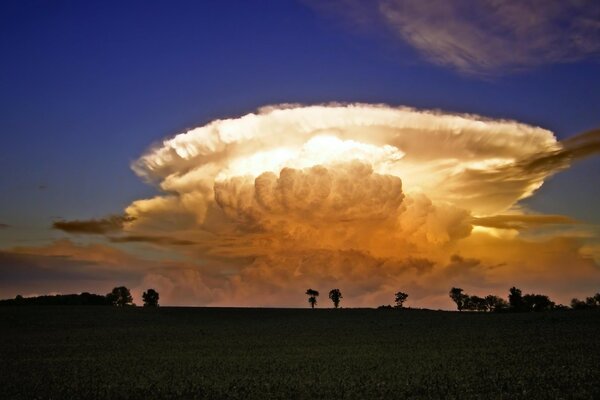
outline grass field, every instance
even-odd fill
[[[496,314],[401,310],[342,309],[257,309],[163,308],[157,309],[68,306],[58,307],[0,307],[0,399],[51,398],[55,399],[230,398],[332,399],[351,398],[474,398],[531,399],[568,398],[587,399],[600,398],[600,312],[563,312],[516,314]]]

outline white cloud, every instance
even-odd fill
[[[551,63],[571,62],[600,54],[600,4],[594,1],[568,0],[481,0],[477,1],[461,0],[431,0],[427,1],[413,0],[336,0],[324,7],[321,2],[306,2],[317,9],[343,16],[357,23],[374,27],[384,27],[396,37],[414,48],[430,61],[437,64],[451,67],[465,73],[484,75],[505,73]]]

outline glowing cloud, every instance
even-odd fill
[[[204,263],[197,271],[210,270],[214,286],[204,300],[212,304],[299,304],[294,300],[305,286],[342,284],[353,296],[347,302],[358,306],[385,299],[399,285],[409,285],[423,305],[444,306],[446,287],[458,281],[475,288],[496,288],[519,283],[509,279],[517,271],[531,277],[543,267],[525,260],[533,245],[518,238],[518,231],[531,227],[574,223],[567,217],[522,214],[516,206],[519,200],[532,195],[549,176],[569,166],[573,160],[596,153],[599,136],[593,133],[560,144],[550,131],[512,121],[492,120],[474,115],[460,115],[368,104],[333,105],[268,107],[236,119],[219,120],[164,141],[133,164],[133,169],[146,180],[155,183],[168,194],[132,203],[125,211],[130,221],[124,227],[124,239],[111,237],[111,242],[136,242],[132,239],[169,235],[169,240],[153,241]],[[594,269],[574,244],[565,248],[565,256],[588,273]],[[516,245],[515,254],[503,256],[500,245]],[[490,252],[474,251],[480,246]]]
[[[168,140],[139,159],[133,166],[136,172],[150,181],[157,181],[163,189],[183,195],[195,192],[205,201],[211,201],[214,182],[245,176],[256,177],[265,172],[277,173],[285,167],[299,169],[357,161],[372,165],[374,173],[401,177],[407,191],[422,191],[437,200],[459,203],[477,214],[494,214],[510,208],[516,201],[532,194],[548,175],[556,171],[561,166],[555,166],[549,171],[529,171],[520,164],[531,159],[554,154],[562,148],[551,132],[512,121],[497,121],[475,116],[418,111],[412,109],[360,104],[262,109],[259,114],[249,114],[237,119],[219,120]],[[484,175],[494,180],[492,185],[481,180]],[[203,214],[206,208],[201,206],[197,213]]]

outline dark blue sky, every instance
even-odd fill
[[[130,201],[150,195],[154,190],[135,176],[128,166],[155,141],[217,118],[236,116],[273,103],[370,102],[482,114],[486,116],[511,119],[548,128],[561,138],[600,126],[600,64],[591,59],[569,64],[550,64],[522,72],[482,79],[424,61],[416,51],[381,34],[358,31],[297,1],[9,1],[0,2],[0,133],[3,141],[0,150],[0,222],[25,229],[22,234],[33,238],[32,229],[48,228],[53,218],[86,218],[121,212]],[[600,193],[597,184],[600,162],[590,159],[548,182],[537,196],[526,203],[539,211],[597,218],[594,211]],[[3,238],[7,243],[24,237]]]

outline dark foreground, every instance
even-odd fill
[[[509,399],[600,398],[600,312],[559,312],[535,314],[488,314],[403,310],[353,310],[225,309],[196,308],[120,309],[105,307],[0,307],[0,399],[52,398],[56,399],[233,398],[330,399],[353,398],[498,398]]]

